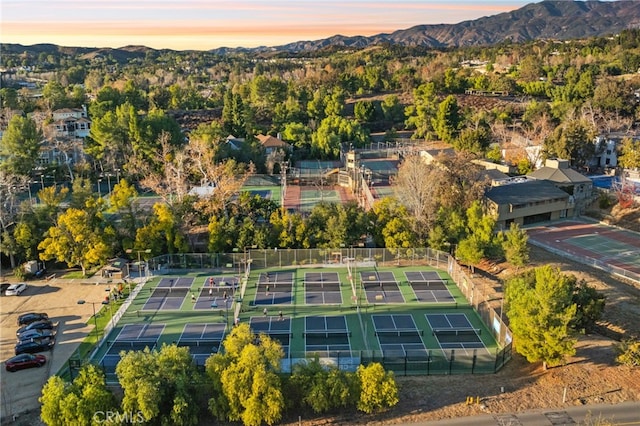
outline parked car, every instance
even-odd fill
[[[42,321],[37,321],[21,327],[17,330],[16,335],[18,336],[25,331],[37,329],[40,330],[46,329],[51,330],[54,328],[53,323],[49,320],[40,320]]]
[[[32,329],[34,330],[29,330],[22,333],[18,335],[18,341],[22,341],[34,339],[46,338],[50,337],[51,338],[55,338],[55,334],[54,330],[46,329]]]
[[[35,355],[33,354],[25,353],[12,357],[5,361],[5,369],[10,372],[14,372],[23,369],[35,367],[39,367],[43,366],[46,362],[46,356],[39,354]]]
[[[55,341],[50,338],[45,338],[41,339],[34,339],[27,341],[23,341],[15,345],[15,354],[17,355],[25,353],[35,353],[50,350],[53,348]]]
[[[19,326],[24,325],[26,325],[36,321],[44,320],[48,320],[48,314],[44,313],[40,313],[30,312],[31,313],[26,313],[19,316],[18,319],[18,324]]]
[[[25,283],[19,283],[17,284],[13,284],[8,287],[5,292],[5,295],[9,296],[16,295],[20,295],[27,288],[27,284]]]
[[[10,287],[10,284],[8,283],[4,283],[0,284],[0,295],[5,295],[6,290]]]

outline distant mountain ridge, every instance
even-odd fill
[[[382,43],[433,48],[491,45],[506,41],[521,42],[536,39],[556,39],[560,40],[584,38],[618,33],[625,29],[640,27],[640,0],[594,1],[546,0],[538,3],[532,3],[513,11],[453,24],[420,25],[390,33],[382,33],[371,36],[349,36],[336,35],[325,39],[310,41],[299,41],[275,47],[239,48],[218,48],[207,51],[223,55],[236,52],[273,53],[283,52],[296,53],[312,52],[332,47],[338,47],[359,49]],[[157,50],[142,46],[128,46],[117,49],[77,47],[62,47],[50,44],[40,44],[32,46],[24,46],[17,44],[2,44],[2,51],[9,53],[20,53],[27,50],[37,53],[54,51],[90,55],[101,54],[121,58],[143,57],[146,51]]]
[[[634,0],[606,1],[583,1],[548,0],[537,3],[532,3],[513,11],[454,24],[421,25],[387,34],[383,33],[368,37],[361,36],[349,37],[337,35],[326,39],[311,41],[300,41],[272,48],[277,51],[297,52],[318,50],[332,45],[359,48],[381,43],[387,43],[438,48],[496,44],[508,40],[515,42],[523,42],[535,39],[573,39],[619,33],[621,30],[640,27],[640,1]]]

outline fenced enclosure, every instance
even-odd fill
[[[317,357],[321,362],[350,370],[361,364],[380,362],[386,368],[402,375],[492,373],[497,371],[512,358],[512,336],[502,317],[502,313],[493,308],[491,302],[495,302],[495,291],[476,284],[472,275],[449,254],[427,248],[397,249],[342,247],[334,249],[255,249],[246,247],[230,253],[207,254],[199,253],[164,255],[147,261],[152,273],[169,275],[184,274],[199,270],[214,270],[223,274],[235,275],[246,284],[247,280],[263,270],[317,268],[341,270],[347,268],[398,268],[428,266],[447,273],[470,305],[477,313],[489,333],[498,344],[498,348],[489,351],[462,344],[454,350],[444,343],[440,348],[435,336],[424,336],[425,342],[432,339],[424,350],[386,350],[351,350],[307,352],[289,351],[283,363],[283,371],[290,371],[294,364]],[[431,304],[420,305],[413,302],[384,306],[369,302],[365,299],[356,301],[346,299],[337,309],[347,315],[356,315],[361,323],[374,313],[387,312],[401,312],[408,307],[425,312],[458,312],[464,308],[457,303],[438,306]],[[365,338],[375,338],[374,332],[365,328],[360,330]],[[243,309],[255,309],[242,299],[244,292],[238,300]],[[312,308],[322,312],[323,306]],[[399,286],[411,284],[405,280]]]

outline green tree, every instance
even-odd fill
[[[519,225],[515,222],[510,225],[509,231],[504,232],[503,248],[507,262],[508,262],[514,266],[519,267],[525,266],[529,262],[528,236],[525,230],[521,229]]]
[[[357,120],[361,122],[368,122],[373,121],[375,113],[375,104],[370,101],[357,101],[354,106],[354,115]]]
[[[37,128],[36,124],[33,120],[18,115],[14,115],[9,122],[7,128],[3,133],[0,143],[0,158],[2,158],[2,162],[0,162],[0,170],[8,173],[26,176],[30,176],[34,169],[39,155],[40,143],[43,139],[42,134]]]
[[[393,123],[402,123],[404,119],[404,113],[402,105],[399,100],[398,95],[389,95],[384,98],[381,104],[382,111],[384,116],[385,120],[389,121]]]
[[[285,404],[279,375],[280,364],[284,354],[280,344],[264,334],[257,336],[253,334],[248,324],[244,323],[235,327],[223,342],[224,352],[219,352],[208,358],[205,364],[205,370],[214,391],[209,403],[210,412],[219,420],[241,421],[248,426],[258,426],[264,423],[272,425],[281,419]]]
[[[369,214],[369,218],[373,224],[370,229],[377,247],[384,247],[393,248],[404,247],[406,248],[415,246],[416,240],[413,230],[414,226],[412,219],[406,207],[399,202],[397,198],[393,197],[385,197],[375,202]]]
[[[287,383],[288,392],[287,396],[293,409],[302,409],[309,408],[315,413],[319,414],[348,408],[355,407],[359,396],[359,386],[358,379],[354,373],[346,372],[334,367],[325,367],[319,361],[317,357],[305,363],[298,363],[294,365],[292,374]]]
[[[52,227],[46,232],[44,240],[38,245],[38,249],[43,251],[39,254],[41,260],[55,259],[60,262],[66,262],[69,267],[81,266],[84,276],[88,267],[104,264],[111,254],[109,249],[110,241],[113,237],[113,230],[109,227],[103,228],[90,213],[84,210],[69,208],[58,217],[56,225]]]
[[[446,142],[451,142],[457,137],[460,125],[461,125],[462,119],[456,99],[453,95],[448,95],[439,105],[435,116],[432,121],[432,125],[436,132],[439,138]]]
[[[360,396],[357,405],[357,409],[366,413],[371,413],[384,411],[394,406],[399,402],[397,385],[392,371],[386,372],[381,364],[377,363],[372,363],[367,366],[359,366],[356,373],[360,381]]]
[[[552,136],[547,139],[544,144],[547,157],[553,157],[569,159],[572,166],[580,168],[586,165],[596,153],[596,146],[594,142],[595,130],[591,124],[581,119],[571,119],[564,122],[561,126],[557,127]]]
[[[620,147],[620,154],[618,158],[618,164],[622,167],[626,169],[633,169],[637,168],[640,169],[640,140],[634,140],[628,137],[624,137],[622,141]]]
[[[200,402],[198,395],[201,380],[201,376],[194,364],[188,348],[165,344],[159,351],[147,348],[143,351],[130,351],[121,353],[121,359],[116,368],[116,373],[123,391],[122,408],[124,412],[141,412],[146,421],[162,424],[181,425],[197,425]]]
[[[584,280],[577,281],[576,277],[572,276],[574,284],[573,301],[576,306],[576,315],[571,325],[575,330],[590,330],[603,315],[606,299],[605,295],[599,292],[594,288],[589,286]]]
[[[51,376],[42,389],[42,394],[39,400],[41,404],[41,418],[47,426],[69,425],[90,425],[95,424],[97,419],[104,420],[104,418],[97,418],[95,413],[102,413],[116,410],[116,399],[106,385],[105,375],[98,366],[88,364],[82,368],[72,383],[65,383],[63,379],[58,376]]]
[[[408,129],[415,129],[414,133],[412,137],[417,138],[426,138],[433,129],[432,123],[436,113],[437,96],[434,82],[430,82],[421,85],[413,91],[414,104],[408,106],[405,110],[406,119],[405,123]]]
[[[349,142],[355,147],[362,147],[368,140],[369,135],[367,130],[354,120],[349,120],[343,117],[336,115],[330,115],[321,122],[316,132],[312,135],[311,148],[311,153],[323,159],[332,158],[338,158],[342,142]]]
[[[501,249],[501,236],[494,234],[496,220],[493,216],[484,212],[480,201],[476,201],[466,210],[467,224],[467,235],[461,239],[456,250],[456,257],[465,263],[473,266],[478,263],[484,258],[497,258],[502,254]]]
[[[506,313],[509,319],[514,339],[514,346],[517,352],[525,356],[529,362],[535,362],[542,361],[546,370],[548,364],[552,366],[561,364],[565,357],[575,353],[575,339],[571,337],[571,330],[570,325],[576,314],[577,308],[573,300],[573,284],[571,279],[557,268],[549,266],[541,266],[507,281],[505,288],[505,295]]]

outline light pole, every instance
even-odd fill
[[[95,302],[86,302],[85,300],[81,299],[77,301],[78,306],[79,305],[82,305],[86,303],[90,303],[92,305],[93,311],[93,316],[95,325],[96,337],[98,334],[98,326],[96,313],[95,306]]]

